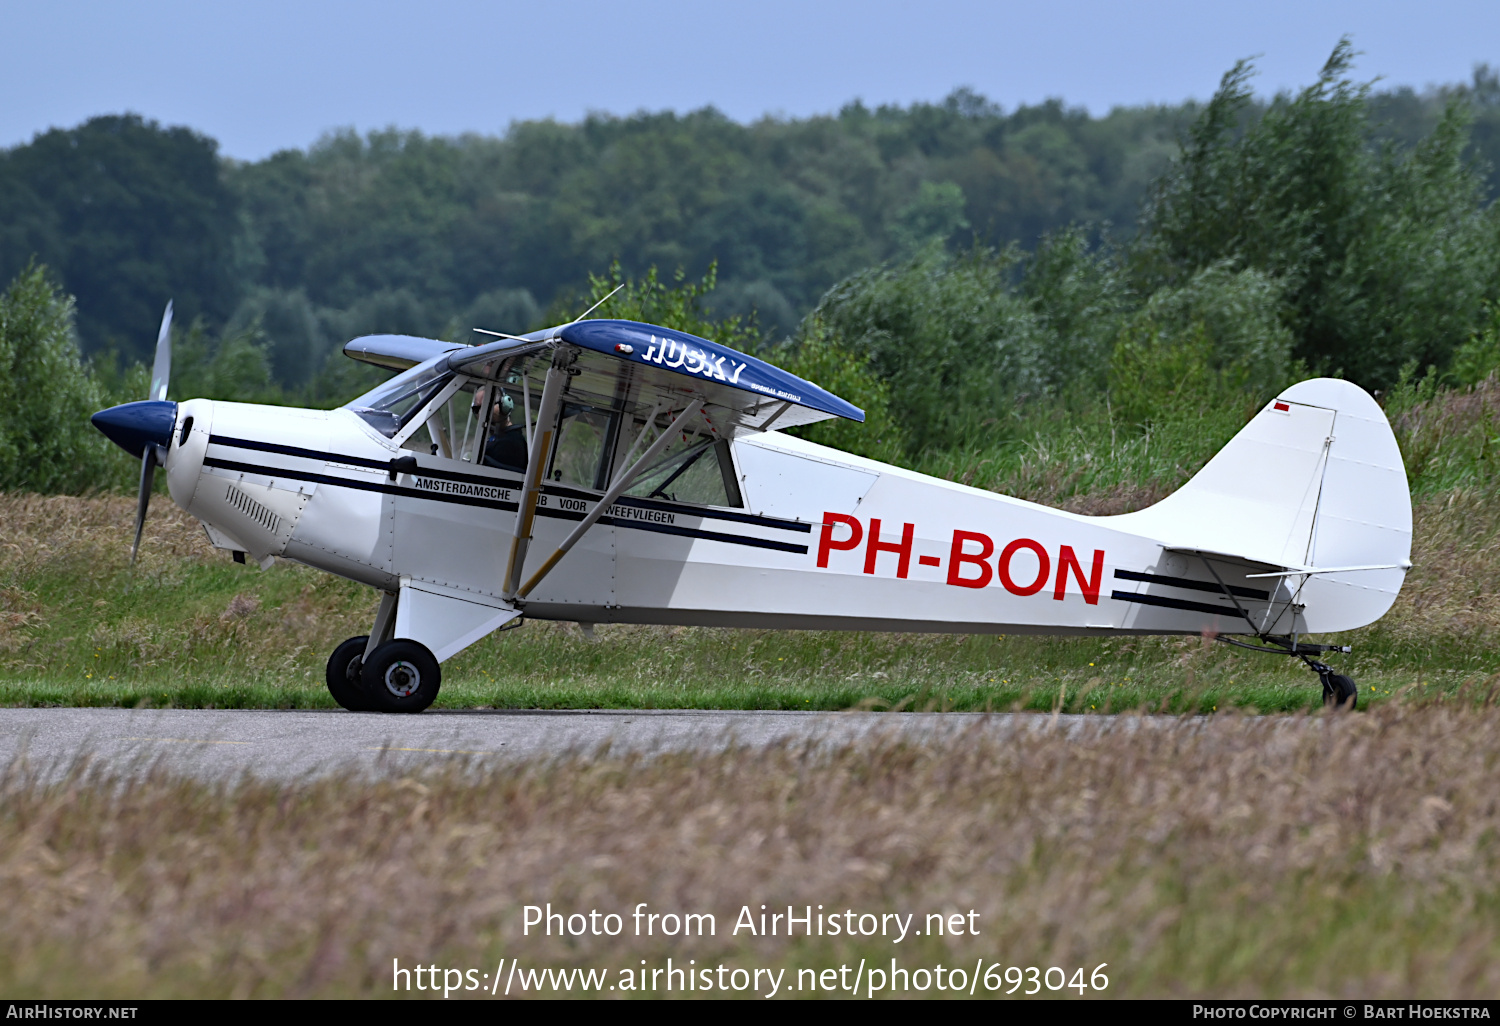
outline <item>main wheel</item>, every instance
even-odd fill
[[[330,657],[326,669],[326,683],[330,693],[341,707],[351,711],[368,711],[372,708],[361,680],[363,657],[368,639],[365,635],[348,639],[338,646]]]
[[[1357,705],[1357,686],[1351,677],[1331,672],[1320,674],[1322,680],[1325,707],[1353,710]]]
[[[385,712],[417,713],[428,707],[438,695],[441,672],[437,660],[425,646],[411,640],[397,639],[379,646],[364,665],[361,674],[364,692],[374,709]]]

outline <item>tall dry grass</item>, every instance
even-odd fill
[[[1439,644],[1490,646],[1500,637],[1500,506],[1490,490],[1464,486],[1419,501],[1414,508],[1412,563],[1396,605],[1376,629],[1396,639],[1407,641],[1428,639]]]
[[[52,676],[93,669],[94,654],[102,655],[101,675],[123,670],[196,673],[213,668],[247,670],[320,664],[333,645],[365,628],[375,601],[373,592],[310,570],[285,565],[269,576],[231,562],[227,553],[212,548],[198,522],[163,496],[155,497],[145,526],[138,565],[129,569],[135,502],[127,496],[77,497],[0,493],[0,520],[7,536],[0,546],[0,665],[14,674]]]
[[[1080,738],[1047,731],[933,746],[887,743],[861,749],[780,748],[642,759],[601,753],[504,765],[446,764],[400,779],[211,785],[158,773],[129,779],[85,767],[51,783],[16,765],[0,780],[0,992],[7,996],[388,995],[393,961],[485,970],[505,956],[531,966],[630,967],[693,958],[701,965],[828,967],[863,958],[919,964],[1093,967],[1108,961],[1109,995],[1485,997],[1500,985],[1500,709],[1391,704],[1361,717],[1115,720]],[[731,937],[729,929],[742,903],[906,913],[979,911],[980,937],[884,941]],[[548,902],[565,911],[628,912],[640,901],[656,911],[715,912],[719,934],[703,939],[522,937],[521,906]]]
[[[119,568],[128,559],[135,515],[135,498],[123,495],[47,496],[18,492],[0,492],[0,521],[6,524],[6,537],[0,549],[0,574],[20,576],[30,575],[61,560],[106,572]],[[153,498],[142,539],[142,559],[155,557],[166,561],[208,558],[212,551],[198,522],[164,496],[158,495]]]

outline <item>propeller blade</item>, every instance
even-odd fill
[[[146,399],[153,400],[165,400],[170,376],[171,360],[170,328],[172,319],[173,304],[170,299],[166,306],[159,331],[151,377],[150,389]]]
[[[133,569],[139,549],[151,494],[154,484],[154,473],[157,466],[158,447],[153,444],[146,444],[142,458],[140,486],[138,496],[138,506],[130,564]]]

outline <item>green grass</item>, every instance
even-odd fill
[[[1317,707],[1322,696],[1315,676],[1291,660],[1247,653],[1195,638],[1092,639],[599,626],[592,641],[572,625],[534,622],[487,638],[447,664],[439,708],[636,708],[989,710],[1029,709],[1103,713],[1142,708],[1171,712],[1228,710],[1287,711]],[[371,592],[323,574],[286,564],[262,572],[210,557],[148,564],[138,577],[119,571],[79,590],[71,573],[40,574],[26,594],[48,617],[11,656],[0,677],[0,702],[12,705],[160,706],[207,708],[333,708],[322,681],[325,654],[341,638],[360,632],[374,612]],[[1460,646],[1414,642],[1375,628],[1350,636],[1357,653],[1335,660],[1360,680],[1363,705],[1414,689],[1425,694],[1453,694],[1488,677],[1485,653]]]
[[[531,623],[486,639],[446,664],[438,707],[1033,710],[1289,711],[1316,707],[1322,699],[1317,679],[1298,663],[1187,638],[1068,639],[600,626],[593,641],[568,624]],[[7,539],[0,549],[0,704],[212,707],[332,708],[322,681],[326,656],[342,639],[367,632],[376,606],[372,590],[288,563],[262,573],[209,548],[196,524],[163,498],[155,502],[137,569],[126,567],[133,505],[128,497],[54,498],[0,494]],[[1416,494],[1413,569],[1393,610],[1375,625],[1328,641],[1355,647],[1328,660],[1358,680],[1362,707],[1412,694],[1432,698],[1485,697],[1496,679],[1500,629],[1500,460],[1492,437],[1500,428],[1500,386],[1493,378],[1472,389],[1445,393],[1405,385],[1389,401]],[[1203,420],[1196,435],[1184,421],[1145,439],[1090,414],[1072,425],[1059,413],[1041,425],[1027,448],[929,458],[927,470],[1053,504],[1099,513],[1137,506],[1179,485],[1235,426],[1221,416]]]

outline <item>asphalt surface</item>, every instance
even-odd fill
[[[653,753],[677,750],[714,750],[737,744],[756,748],[781,742],[832,744],[857,743],[891,735],[924,740],[954,739],[974,730],[1002,734],[1031,729],[1059,729],[1071,734],[1135,728],[1148,721],[1138,717],[1051,716],[1043,714],[769,712],[760,711],[433,711],[410,717],[336,711],[223,710],[138,710],[99,708],[0,708],[0,767],[22,758],[31,766],[58,774],[84,755],[127,771],[157,765],[210,780],[250,775],[286,781],[349,769],[373,774],[405,772],[455,757],[486,761],[608,750]]]

